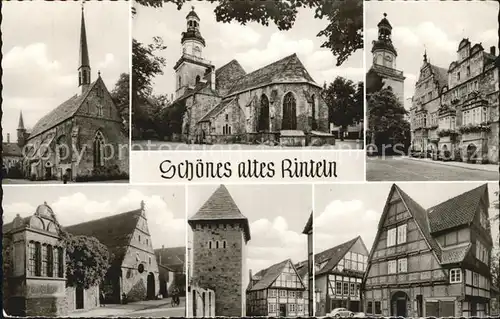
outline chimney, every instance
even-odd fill
[[[495,46],[491,46],[490,49],[490,54],[494,55],[495,57],[496,55],[496,50]]]
[[[7,133],[7,143],[10,143],[10,133]]]
[[[252,271],[253,270],[249,269],[249,278],[251,286],[252,284],[252,278],[253,276],[252,275]]]
[[[211,89],[214,90],[215,90],[216,85],[215,80],[216,82],[215,71],[215,67],[213,67],[211,73]]]

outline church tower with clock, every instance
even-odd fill
[[[373,63],[370,71],[375,73],[383,79],[384,83],[384,87],[391,87],[396,96],[400,99],[400,101],[404,106],[404,82],[405,78],[402,71],[396,69],[396,64],[397,52],[392,42],[392,27],[387,18],[387,14],[385,12],[384,17],[378,24],[378,39],[372,42],[372,47]]]
[[[186,31],[182,33],[181,41],[182,47],[181,57],[177,62],[174,67],[176,79],[176,98],[183,96],[186,93],[187,89],[195,87],[200,82],[206,82],[205,76],[208,75],[215,76],[215,66],[203,57],[203,50],[206,45],[205,41],[200,32],[200,19],[192,6],[192,10],[186,15],[187,27]],[[211,79],[211,83],[215,83],[215,79]]]

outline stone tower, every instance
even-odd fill
[[[182,47],[181,57],[177,62],[174,67],[176,79],[176,97],[179,97],[183,95],[189,87],[193,87],[199,82],[203,80],[205,75],[209,73],[213,74],[212,79],[212,83],[215,83],[215,75],[214,71],[215,67],[210,61],[204,59],[203,54],[203,50],[205,47],[205,41],[200,32],[200,20],[193,7],[186,17],[187,27],[186,31],[182,33],[181,41]]]
[[[204,204],[195,215],[188,220],[193,232],[193,268],[192,279],[202,288],[207,288],[215,291],[215,316],[231,316],[238,317],[246,315],[246,300],[245,291],[248,279],[246,265],[246,245],[250,238],[250,232],[248,220],[240,211],[225,186],[221,185]]]
[[[24,123],[22,114],[22,110],[20,113],[18,126],[17,131],[17,143],[19,147],[23,147],[26,143],[27,135],[26,128],[25,130]]]
[[[78,82],[81,89],[82,95],[89,86],[91,82],[91,70],[89,60],[86,32],[85,25],[83,4],[82,3],[81,24],[80,42],[79,51],[79,55],[78,78]]]
[[[400,99],[400,101],[404,106],[404,82],[405,78],[402,71],[396,70],[396,64],[397,52],[392,42],[392,27],[387,18],[387,14],[384,12],[384,17],[378,24],[378,39],[372,42],[372,47],[373,63],[372,68],[384,81],[384,87],[391,87],[396,96]]]

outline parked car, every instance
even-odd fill
[[[333,317],[337,318],[344,317],[354,317],[354,312],[347,310],[349,309],[343,308],[335,308],[328,314],[326,315],[329,317]]]

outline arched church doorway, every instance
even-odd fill
[[[467,157],[468,161],[472,161],[476,159],[477,155],[477,148],[475,144],[472,143],[467,146]]]
[[[401,291],[396,291],[398,292],[394,293],[391,299],[391,316],[406,317],[407,317],[407,311],[409,303],[409,298],[407,294],[405,292]]]
[[[260,104],[260,108],[258,126],[258,131],[268,131],[269,129],[269,116],[270,112],[269,111],[269,101],[266,95],[263,94],[261,98]]]
[[[155,280],[154,275],[151,271],[148,275],[147,280],[147,299],[155,299]]]
[[[285,96],[283,102],[283,111],[282,126],[282,130],[295,130],[297,126],[296,111],[296,101],[295,97],[292,92],[288,92]]]

